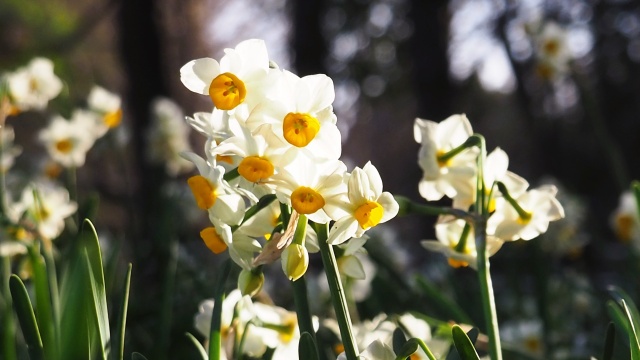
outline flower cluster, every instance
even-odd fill
[[[264,41],[254,39],[240,42],[234,49],[227,49],[220,61],[209,58],[196,59],[183,66],[180,71],[182,83],[191,91],[209,96],[214,106],[212,113],[198,113],[186,120],[206,138],[205,159],[193,153],[183,154],[197,166],[199,174],[190,178],[188,182],[199,208],[207,211],[213,226],[202,230],[201,237],[215,254],[229,249],[230,257],[246,271],[281,258],[284,272],[293,281],[305,273],[309,259],[308,253],[317,249],[316,235],[311,227],[306,227],[307,220],[317,224],[333,224],[328,234],[329,244],[340,244],[352,238],[361,238],[367,230],[394,217],[398,211],[398,205],[391,194],[382,190],[382,181],[376,168],[370,162],[349,172],[341,159],[341,137],[332,105],[335,95],[332,79],[322,74],[300,77],[289,71],[278,68],[269,58]],[[263,237],[269,239],[263,247],[258,239]],[[247,210],[248,205],[259,211]]]
[[[274,350],[272,359],[296,359],[298,355],[298,345],[300,337],[296,313],[279,307],[258,302],[253,302],[249,295],[242,295],[241,290],[232,290],[224,300],[222,304],[221,322],[222,344],[221,359],[237,358],[238,353],[255,358],[261,358],[269,348]],[[194,319],[195,328],[205,337],[209,337],[214,300],[210,299],[200,302],[199,310]]]
[[[508,170],[508,155],[498,147],[487,155],[483,154],[483,139],[472,132],[472,127],[465,115],[453,115],[439,123],[421,119],[416,119],[414,127],[415,140],[421,144],[418,162],[423,171],[423,176],[419,184],[419,192],[426,200],[435,201],[447,196],[452,199],[453,208],[487,214],[486,227],[487,254],[494,255],[505,241],[530,240],[545,232],[550,222],[564,217],[564,210],[556,198],[557,189],[551,185],[530,189],[526,180]],[[427,249],[442,252],[449,258],[449,264],[455,267],[466,266],[475,267],[477,255],[475,237],[475,230],[469,222],[449,216],[441,216],[436,226],[437,241],[423,241],[422,245]]]

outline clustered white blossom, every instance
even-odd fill
[[[519,240],[530,240],[547,231],[550,222],[564,218],[563,206],[556,199],[557,188],[551,184],[532,189],[526,180],[508,170],[508,155],[498,147],[486,156],[480,170],[478,164],[479,148],[468,142],[473,134],[469,120],[463,115],[453,115],[439,123],[421,119],[416,119],[414,127],[415,140],[421,144],[418,162],[424,173],[419,185],[420,194],[426,199],[432,201],[439,200],[445,196],[451,198],[453,207],[467,212],[475,205],[481,179],[484,187],[489,216],[487,220],[487,252],[489,256],[495,254],[505,242]],[[423,241],[422,245],[427,249],[441,252],[448,257],[450,265],[454,267],[468,266],[475,267],[477,263],[474,227],[461,219],[456,219],[450,216],[441,216],[436,226],[436,240]]]
[[[266,46],[262,40],[252,39],[240,43],[233,49],[225,49],[225,54],[219,61],[209,58],[196,59],[183,66],[180,71],[182,82],[190,91],[211,97],[214,107],[211,113],[197,113],[186,120],[194,129],[206,137],[205,158],[193,153],[184,153],[184,157],[194,163],[200,173],[187,180],[198,206],[207,211],[213,226],[202,230],[201,235],[207,246],[216,254],[229,249],[230,257],[246,271],[281,258],[283,270],[294,281],[306,272],[310,251],[317,251],[315,234],[309,226],[303,243],[292,242],[287,229],[294,229],[298,218],[321,224],[335,223],[328,233],[328,242],[335,245],[343,243],[352,238],[362,238],[367,230],[394,217],[398,211],[398,205],[391,194],[382,190],[382,181],[376,168],[370,162],[349,172],[341,159],[341,137],[332,105],[335,95],[332,79],[322,74],[300,77],[289,71],[278,68],[268,57]],[[249,220],[244,221],[245,211],[262,197],[275,195],[278,201],[261,210]],[[280,203],[291,210],[291,224],[282,223]],[[263,247],[258,238],[271,238]]]

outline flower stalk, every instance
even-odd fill
[[[328,224],[315,224],[315,230],[317,234],[320,251],[331,294],[331,298],[336,315],[347,360],[357,360],[359,352],[353,335],[346,297],[341,281],[333,248],[327,241],[328,237]]]
[[[502,360],[501,348],[497,315],[490,271],[489,255],[487,252],[487,220],[490,215],[488,209],[489,199],[486,195],[483,170],[486,157],[486,144],[484,138],[480,135],[475,134],[479,140],[480,153],[477,161],[478,165],[476,203],[474,208],[479,212],[474,223],[475,238],[477,253],[477,269],[483,309],[489,344],[489,352],[491,360]]]
[[[224,263],[222,264],[217,283],[214,296],[214,306],[211,320],[211,324],[209,350],[209,360],[217,360],[221,359],[222,341],[221,323],[222,317],[222,307],[225,296],[225,284],[230,272],[232,263],[230,259],[226,259]]]

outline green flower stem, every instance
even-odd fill
[[[291,281],[294,292],[293,292],[296,311],[298,319],[298,325],[301,333],[308,332],[314,340],[316,340],[316,336],[313,324],[311,312],[309,307],[307,287],[304,275],[295,281]]]
[[[441,155],[437,156],[437,161],[440,163],[445,163],[452,158],[468,148],[475,146],[479,146],[481,144],[482,140],[480,136],[476,134],[473,134],[462,144],[451,150]]]
[[[224,180],[226,181],[230,181],[240,176],[238,169],[237,167],[225,173],[223,177]]]
[[[419,345],[425,353],[429,359],[430,360],[437,360],[433,353],[430,350],[426,344],[423,340],[418,338],[414,338],[414,339]]]
[[[0,159],[2,159],[4,144],[4,130],[6,119],[9,113],[11,106],[8,96],[0,96]],[[5,181],[5,173],[3,169],[0,169],[0,219],[3,218],[6,212],[6,207],[5,190],[6,186]]]
[[[224,263],[222,264],[217,281],[214,297],[214,305],[211,322],[209,350],[209,360],[220,360],[221,356],[222,342],[221,321],[222,315],[222,307],[225,296],[225,284],[230,272],[232,263],[230,259],[226,259]]]
[[[498,188],[504,197],[511,206],[515,209],[519,216],[523,220],[530,220],[532,215],[521,207],[516,200],[511,197],[505,185],[501,182],[497,182],[496,184]]]
[[[399,216],[411,214],[415,214],[432,216],[449,215],[462,219],[470,223],[474,222],[474,216],[468,212],[458,209],[447,207],[434,206],[416,203],[405,197],[396,195],[394,197],[400,206]]]
[[[467,240],[471,227],[469,223],[465,223],[459,242],[457,243],[454,250],[460,253],[464,253],[466,246]]]
[[[490,267],[489,258],[486,249],[486,218],[482,217],[476,221],[475,231],[478,259],[477,270],[479,279],[482,302],[483,311],[485,319],[489,341],[489,351],[492,360],[501,360],[502,358],[498,324],[497,315],[491,277],[489,267]]]
[[[483,137],[478,135],[480,142],[480,154],[477,161],[478,165],[477,184],[476,208],[478,212],[474,224],[475,238],[477,253],[477,269],[481,295],[483,311],[487,330],[489,345],[489,352],[491,360],[502,360],[502,356],[497,315],[491,277],[489,268],[490,268],[489,256],[487,252],[487,220],[489,215],[488,208],[489,199],[486,196],[483,170],[486,157],[486,145]]]
[[[315,229],[317,234],[323,265],[328,282],[331,294],[331,298],[339,327],[344,348],[347,360],[357,360],[359,353],[353,334],[351,327],[351,322],[345,295],[341,281],[333,248],[327,241],[328,237],[328,224],[316,224]]]
[[[0,353],[0,357],[9,360],[13,360],[17,359],[16,347],[15,324],[15,319],[13,315],[12,302],[9,286],[9,280],[11,272],[11,263],[8,256],[2,256],[0,259],[1,264],[0,271],[1,280],[0,281],[0,324],[2,331],[2,339],[0,339],[0,347],[2,350]]]
[[[297,280],[291,281],[294,292],[294,299],[300,332],[301,333],[308,332],[316,343],[316,337],[309,306],[307,288],[304,275]],[[306,236],[307,218],[305,215],[301,214],[299,217],[297,226],[294,235],[293,243],[303,245]]]

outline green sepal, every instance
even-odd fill
[[[454,325],[452,328],[452,335],[455,347],[458,352],[460,356],[461,360],[479,360],[479,357],[469,337],[459,325]]]
[[[317,347],[312,335],[307,332],[303,332],[300,337],[298,349],[299,359],[318,360],[319,358]]]
[[[613,322],[609,322],[606,330],[604,342],[604,347],[602,360],[613,360],[613,354],[615,339],[615,326]]]
[[[9,285],[12,298],[13,306],[16,312],[24,338],[28,348],[30,359],[35,360],[44,359],[43,345],[31,302],[23,282],[16,274],[10,275]]]

